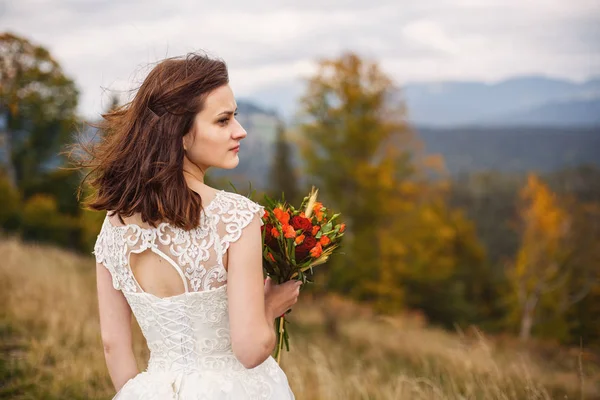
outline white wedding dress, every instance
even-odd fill
[[[147,400],[236,399],[295,399],[285,375],[272,356],[254,369],[246,369],[233,354],[231,345],[228,312],[227,287],[227,273],[223,264],[223,258],[230,244],[239,239],[244,228],[255,218],[261,218],[264,212],[262,207],[241,195],[220,191],[204,209],[199,228],[187,231],[163,222],[155,228],[145,228],[132,224],[117,226],[106,216],[94,250],[97,262],[104,264],[112,276],[114,288],[122,291],[130,306],[147,342],[150,354],[147,370],[130,379],[113,398],[118,400],[141,399]],[[144,292],[134,277],[130,265],[130,254],[152,251],[170,264],[182,278],[186,292],[175,296],[163,298]]]

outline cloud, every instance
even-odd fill
[[[266,86],[288,81],[313,72],[316,58],[336,56],[345,50],[353,50],[380,61],[385,70],[399,83],[417,80],[477,79],[491,81],[517,74],[541,74],[583,79],[600,71],[600,3],[596,0],[529,0],[427,0],[415,1],[383,0],[375,3],[356,0],[255,1],[227,0],[201,5],[193,0],[183,0],[175,2],[122,0],[21,0],[2,3],[0,10],[0,25],[47,47],[76,81],[82,92],[80,111],[87,115],[97,115],[108,102],[108,94],[103,94],[102,87],[118,90],[125,90],[140,83],[148,69],[148,65],[162,58],[201,49],[225,59],[230,67],[232,84],[238,95],[245,95]]]

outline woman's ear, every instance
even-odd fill
[[[191,132],[189,132],[183,136],[182,141],[184,151],[187,151],[191,144],[189,143],[190,141]]]

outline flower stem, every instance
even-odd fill
[[[277,347],[277,351],[276,360],[278,364],[280,364],[280,360],[283,347],[284,335],[284,317],[279,317],[279,331]]]

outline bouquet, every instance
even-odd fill
[[[263,218],[262,234],[263,238],[263,267],[265,274],[279,284],[294,279],[300,280],[304,283],[311,282],[312,268],[324,264],[340,245],[345,229],[345,223],[335,223],[340,214],[333,214],[322,204],[317,202],[318,190],[313,187],[309,194],[297,209],[282,200],[276,201],[265,195],[265,212]],[[275,324],[277,339],[277,345],[274,356],[279,364],[283,343],[289,352],[289,336],[287,332],[285,314],[276,319]]]

